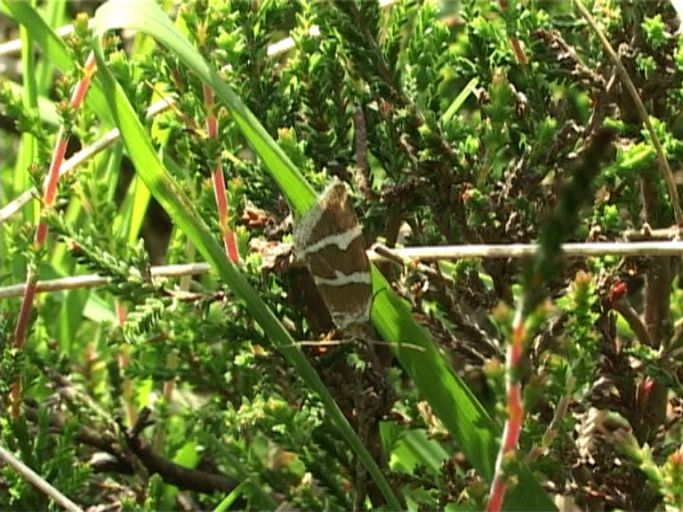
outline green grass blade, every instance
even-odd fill
[[[22,100],[27,110],[36,110],[38,106],[38,93],[36,80],[35,61],[33,42],[30,31],[24,26],[20,26],[20,35],[22,44],[21,55],[23,89]],[[36,161],[37,156],[38,142],[35,136],[28,131],[21,134],[21,142],[14,170],[14,192],[19,194],[31,186],[29,171],[29,166]],[[37,219],[37,209],[34,203],[30,202],[22,208],[24,219],[34,223]]]
[[[231,492],[224,498],[214,510],[214,512],[225,512],[230,509],[230,508],[239,497],[243,494],[250,484],[250,483],[247,479],[241,483]]]
[[[50,27],[58,27],[65,23],[65,17],[67,4],[67,0],[48,0],[45,4],[43,10],[44,14],[44,18]],[[38,85],[39,94],[48,94],[51,85],[54,72],[54,64],[48,59],[42,58],[38,64],[36,73],[37,77],[36,81]]]
[[[470,80],[461,91],[453,101],[442,117],[442,121],[447,124],[457,112],[465,101],[474,90],[478,82],[478,78],[476,77]]]
[[[217,272],[221,278],[245,304],[248,310],[280,352],[295,369],[308,386],[318,394],[333,422],[353,449],[361,458],[392,509],[400,508],[399,502],[388,483],[316,373],[272,311],[266,306],[241,272],[229,260],[209,229],[194,208],[190,199],[166,171],[153,148],[148,136],[119,85],[107,69],[100,48],[97,52],[98,64],[98,75],[103,85],[111,112],[139,176],[165,210]],[[108,15],[97,13],[98,33],[102,34],[109,26]],[[144,4],[140,3],[133,11],[138,13]]]
[[[157,4],[146,0],[135,2],[135,9],[125,8],[131,5],[130,0],[115,0],[105,4],[98,9],[96,19],[111,29],[124,27],[141,31],[153,36],[156,40],[174,52],[179,59],[183,62],[205,82],[211,85],[217,95],[229,109],[232,117],[259,156],[267,166],[280,188],[286,194],[295,212],[302,213],[310,208],[316,201],[316,193],[295,166],[270,136],[260,123],[241,101],[234,92],[206,62],[191,44],[182,36]]]

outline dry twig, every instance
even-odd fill
[[[0,459],[15,470],[20,476],[33,485],[39,490],[49,497],[61,507],[70,512],[84,512],[81,508],[68,498],[39,475],[2,446],[0,446]]]
[[[608,55],[615,65],[620,79],[628,91],[636,107],[639,116],[648,131],[657,155],[657,162],[666,184],[673,208],[676,224],[683,224],[683,210],[680,205],[680,201],[674,176],[665,155],[663,147],[650,120],[649,115],[635,87],[618,55],[593,17],[580,0],[574,0],[575,5],[581,14],[595,32]]]
[[[393,262],[406,265],[413,262],[467,259],[524,258],[533,256],[538,247],[536,244],[476,244],[469,245],[431,246],[390,249],[384,246],[369,250],[368,255],[373,262]],[[683,256],[683,241],[658,241],[569,243],[561,246],[567,258],[582,258],[608,256],[635,257],[642,256]],[[93,274],[90,274],[37,282],[37,293],[105,286],[108,282],[108,278]],[[211,270],[207,263],[192,263],[151,267],[152,277],[176,277],[205,274]],[[20,284],[0,288],[0,299],[22,296],[26,284]],[[435,271],[424,266],[417,265],[418,270],[434,275]]]

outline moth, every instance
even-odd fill
[[[372,289],[370,263],[367,256],[361,227],[348,195],[347,186],[336,178],[323,192],[316,205],[305,214],[294,228],[294,246],[296,256],[305,263],[312,275],[325,305],[330,313],[333,321],[338,329],[347,330],[352,326],[368,323],[372,301]]]

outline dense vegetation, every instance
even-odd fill
[[[670,253],[565,257],[562,242],[653,241],[676,244],[683,218],[677,191],[683,154],[683,43],[670,1],[607,0],[577,1],[514,0],[405,1],[343,0],[199,0],[166,11],[152,2],[69,3],[47,0],[37,12],[29,1],[11,0],[0,6],[7,39],[22,36],[17,72],[6,71],[0,91],[0,444],[79,506],[95,510],[362,509],[484,509],[498,490],[509,509],[652,509],[683,508],[683,460],[681,424],[683,309],[680,258]],[[536,255],[418,262],[375,260],[373,321],[361,341],[336,332],[309,273],[291,254],[292,229],[333,176],[349,184],[366,242],[391,247],[539,242]],[[9,510],[59,509],[54,500],[18,473],[3,455],[0,470],[0,509]],[[63,141],[68,156],[95,143],[115,127],[121,136],[84,158],[51,189],[56,145]],[[159,276],[156,265],[209,263],[181,275]],[[519,443],[496,462],[498,448],[522,420]],[[82,106],[71,97],[76,84],[92,72],[92,82]],[[108,279],[86,287],[76,276],[95,273]],[[163,95],[165,111],[146,118],[145,111]],[[60,286],[32,295],[37,282],[52,280]],[[74,22],[74,32],[61,38],[51,28]],[[30,202],[16,201],[35,186]],[[517,409],[514,396],[521,389],[523,408]]]

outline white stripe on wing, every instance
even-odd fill
[[[371,274],[367,271],[356,272],[349,274],[345,274],[335,269],[335,278],[325,278],[314,276],[315,285],[343,286],[349,284],[371,284]]]
[[[356,225],[344,232],[331,235],[325,237],[320,240],[298,250],[298,256],[303,259],[308,255],[316,252],[330,245],[336,245],[340,250],[345,251],[354,240],[360,236],[362,236],[362,230],[359,224]]]

